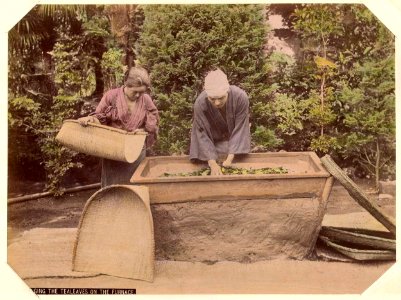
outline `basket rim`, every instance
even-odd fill
[[[129,132],[125,130],[116,128],[113,127],[100,124],[89,122],[87,126],[103,129],[127,135],[148,135],[148,133],[146,132]],[[68,123],[78,124],[80,127],[79,121],[74,119],[67,119],[63,121],[63,124]]]

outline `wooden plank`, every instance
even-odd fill
[[[313,197],[319,198],[326,182],[326,178],[295,178],[293,179],[258,180],[228,181],[190,182],[168,183],[161,183],[145,184],[149,189],[150,198],[152,204],[163,203],[171,203],[195,201],[232,200],[245,199],[275,199],[280,198],[284,199],[295,198],[304,198],[308,199]]]
[[[396,230],[395,220],[381,211],[381,210],[375,202],[369,199],[368,195],[355,184],[341,169],[332,159],[329,155],[325,155],[321,160],[323,164],[327,169],[344,187],[353,198],[374,217],[381,223],[391,232],[395,234]]]
[[[43,192],[41,193],[37,193],[28,195],[20,196],[22,197],[9,198],[8,200],[8,204],[12,204],[40,198],[44,197],[51,196],[55,193],[52,192]],[[65,193],[68,193],[86,190],[91,189],[99,188],[101,185],[100,183],[94,183],[96,184],[92,184],[83,186],[68,188],[61,190]]]
[[[319,202],[319,206],[317,219],[315,231],[317,231],[312,235],[315,237],[313,241],[313,245],[315,245],[320,232],[324,216],[326,212],[327,203],[331,192],[334,181],[334,179],[332,176],[328,178],[327,177],[324,187],[321,192],[321,194],[318,198]]]

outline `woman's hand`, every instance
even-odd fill
[[[87,126],[89,122],[94,123],[100,123],[98,119],[96,117],[92,116],[86,116],[88,117],[83,117],[78,119],[79,124],[83,126]]]

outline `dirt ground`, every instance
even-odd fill
[[[246,264],[231,262],[221,262],[211,265],[200,263],[169,261],[157,261],[155,268],[155,281],[151,283],[103,275],[96,275],[84,277],[76,277],[65,274],[61,276],[52,272],[52,268],[68,268],[71,258],[65,249],[71,246],[85,203],[96,190],[89,190],[78,193],[68,194],[58,198],[49,197],[8,205],[7,239],[9,263],[30,287],[65,287],[76,288],[83,287],[136,288],[138,294],[238,294],[361,294],[392,266],[394,262],[349,263],[329,261],[315,255],[310,259],[301,261],[291,260],[275,260]],[[357,227],[358,221],[370,228],[384,229],[352,199],[343,187],[335,183],[328,203],[327,212],[323,223],[327,225]],[[65,256],[56,258],[49,264],[48,269],[42,277],[27,270],[42,263],[40,255],[46,257],[63,250],[59,247],[64,247]],[[395,198],[384,198],[377,202],[384,212],[395,217]],[[56,242],[46,244],[46,248],[35,249],[35,240],[43,238],[43,234]],[[21,263],[15,262],[13,255],[19,255],[24,243],[36,256],[22,253]],[[369,182],[361,181],[357,183],[366,191],[372,190]],[[8,195],[13,197],[16,193]],[[29,268],[26,264],[32,264]]]

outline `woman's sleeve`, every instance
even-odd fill
[[[94,112],[88,115],[96,117],[100,122],[102,124],[106,124],[108,123],[108,119],[107,115],[111,113],[112,107],[108,93],[105,93],[102,98],[97,107],[96,108],[95,112]]]
[[[145,95],[146,99],[145,98],[146,107],[145,130],[145,131],[149,133],[149,134],[146,141],[146,147],[149,148],[155,143],[157,138],[159,126],[159,112],[152,99],[149,95]]]
[[[156,133],[158,132],[159,118],[159,114],[158,110],[150,96],[148,96],[146,100],[146,110],[145,131],[149,132],[150,133]]]

